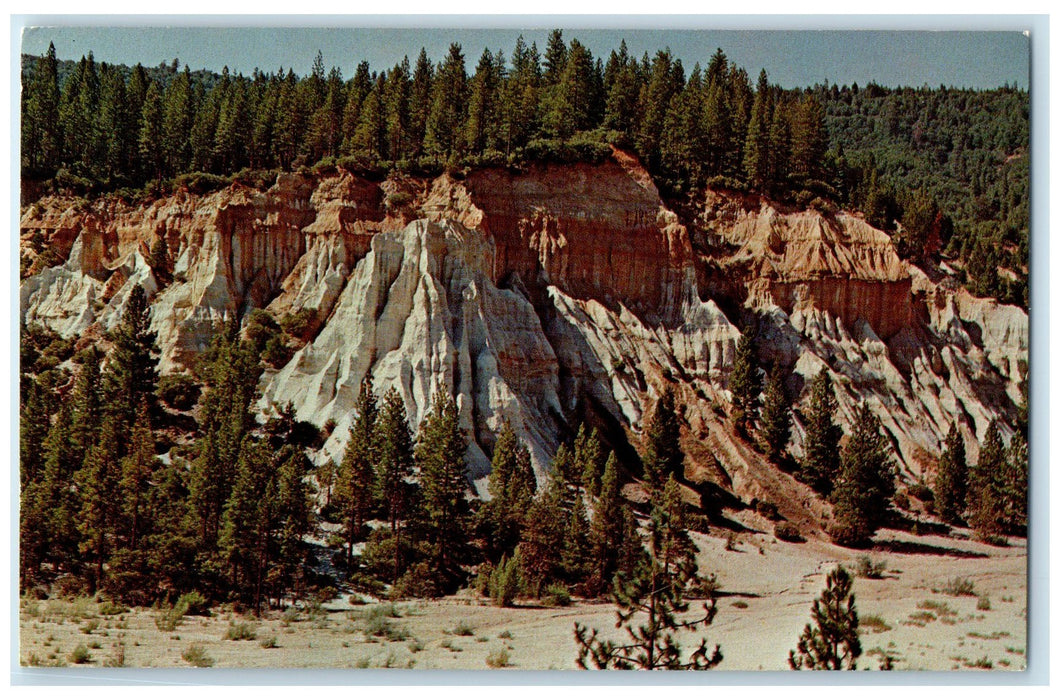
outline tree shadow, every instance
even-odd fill
[[[976,559],[987,558],[986,554],[977,552],[922,543],[897,540],[889,540],[875,541],[871,547],[872,551],[880,551],[901,554],[923,554],[941,556],[950,556],[958,558]]]

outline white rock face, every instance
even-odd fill
[[[266,384],[263,400],[277,405],[294,404],[299,418],[321,424],[332,418],[338,425],[325,448],[336,460],[341,459],[361,381],[369,375],[379,395],[394,387],[402,396],[411,426],[417,426],[429,410],[437,387],[456,396],[462,423],[471,443],[469,457],[472,478],[480,480],[490,471],[486,453],[506,417],[529,446],[535,467],[542,476],[556,445],[554,418],[560,410],[557,361],[531,304],[521,292],[498,288],[490,281],[494,252],[493,243],[482,234],[450,221],[435,223],[419,219],[398,233],[379,233],[372,239],[371,250],[356,266],[323,330]]]

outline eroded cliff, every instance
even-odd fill
[[[740,497],[784,501],[801,486],[768,466],[733,434],[722,409],[729,401],[727,383],[741,324],[749,323],[758,334],[761,359],[792,371],[789,389],[804,400],[809,379],[824,368],[832,374],[844,424],[861,400],[875,408],[910,476],[930,469],[951,421],[962,425],[972,455],[991,418],[1011,423],[1028,335],[1026,313],[972,296],[949,278],[933,279],[898,258],[888,236],[851,214],[790,211],[757,199],[709,192],[684,220],[669,208],[636,160],[618,151],[605,164],[537,165],[524,170],[486,169],[429,179],[404,177],[373,182],[341,170],[313,176],[283,175],[265,192],[237,185],[203,196],[181,192],[142,206],[46,198],[24,210],[21,225],[25,258],[49,249],[58,263],[22,280],[21,316],[69,336],[110,328],[134,283],[148,291],[165,371],[175,371],[204,349],[224,321],[264,307],[277,316],[312,309],[305,344],[286,366],[262,378],[262,406],[292,403],[301,418],[320,424],[337,421],[323,454],[340,458],[360,380],[371,375],[379,392],[395,386],[416,426],[437,386],[455,393],[469,437],[472,473],[481,489],[496,432],[507,418],[529,445],[540,475],[560,442],[583,419],[603,428],[611,445],[629,453],[662,386],[675,385],[684,403],[690,474],[704,467],[713,480]],[[147,261],[159,237],[165,237],[171,260],[163,286]],[[801,428],[797,420],[792,451],[801,450]]]

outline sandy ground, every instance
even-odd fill
[[[20,661],[25,665],[73,665],[72,652],[82,644],[90,657],[86,665],[116,665],[122,658],[126,667],[189,667],[181,655],[197,644],[215,667],[274,667],[485,669],[491,665],[519,669],[573,669],[577,653],[572,627],[576,621],[597,628],[617,641],[623,634],[614,628],[614,608],[611,604],[578,602],[562,609],[524,605],[502,610],[469,594],[436,601],[397,602],[396,617],[384,617],[371,606],[351,606],[341,598],[326,607],[327,614],[286,619],[279,612],[257,621],[215,611],[212,617],[186,617],[173,632],[159,631],[151,610],[133,610],[120,615],[101,615],[94,601],[23,601],[20,617]],[[896,670],[982,669],[1019,671],[1026,665],[1026,542],[1012,539],[1009,547],[994,547],[958,537],[916,536],[886,529],[878,534],[872,560],[887,562],[882,579],[856,578],[854,586],[864,652],[858,668],[876,669],[884,652],[892,656]],[[810,606],[823,587],[826,573],[839,563],[855,569],[861,553],[818,542],[794,544],[776,541],[771,535],[741,535],[730,551],[725,538],[693,534],[700,549],[700,572],[716,572],[720,589],[717,614],[712,626],[678,637],[689,645],[703,636],[723,650],[722,670],[786,670],[788,654],[810,617]],[[236,641],[225,639],[231,623],[248,623],[255,639]],[[975,595],[950,595],[945,588],[956,578],[972,582]]]

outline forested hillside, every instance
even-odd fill
[[[425,174],[478,165],[520,165],[539,160],[599,160],[610,142],[634,150],[671,200],[708,187],[755,191],[802,206],[843,207],[863,211],[872,224],[896,234],[902,256],[937,261],[939,254],[958,257],[974,292],[1027,306],[1029,94],[1007,86],[993,91],[822,86],[792,91],[772,86],[763,70],[754,81],[718,49],[705,65],[687,69],[666,50],[637,58],[620,45],[605,60],[556,30],[543,50],[518,40],[509,58],[502,50],[485,50],[471,71],[458,44],[436,65],[422,50],[414,64],[408,60],[381,71],[362,62],[349,80],[318,57],[308,77],[289,70],[248,76],[180,70],[176,62],[151,69],[97,64],[90,54],[77,63],[57,61],[53,51],[42,57],[23,56],[22,167],[25,194],[54,189],[86,194],[112,192],[137,198],[180,185],[210,189],[234,177],[259,182],[266,172],[340,162],[349,169],[380,176],[391,170]]]

